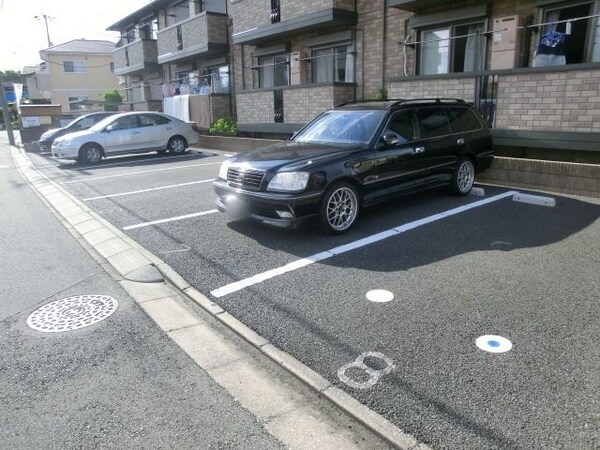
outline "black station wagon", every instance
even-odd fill
[[[225,160],[213,185],[217,194],[217,208],[238,218],[244,218],[283,228],[294,228],[310,217],[318,217],[324,230],[330,233],[344,233],[355,223],[361,209],[400,195],[447,185],[455,195],[466,195],[471,191],[476,173],[489,167],[493,159],[491,132],[479,114],[465,101],[454,99],[420,99],[354,102],[340,105],[321,114],[294,135],[291,140],[248,153],[235,155]]]

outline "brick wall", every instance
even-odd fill
[[[536,73],[501,76],[499,82],[496,122],[496,128],[525,129],[543,131],[571,131],[594,132],[600,131],[600,70],[575,71],[548,73]]]
[[[360,87],[359,94],[359,98],[377,98],[382,87],[382,63],[383,53],[381,49],[383,45],[383,7],[385,4],[385,0],[358,0],[357,5],[357,10],[359,14],[356,37],[356,50],[357,54],[356,63],[356,81]]]
[[[387,83],[388,93],[388,98],[405,99],[420,98],[424,97],[433,98],[460,98],[470,102],[474,101],[475,91],[475,78],[467,77],[462,78],[455,78],[433,79],[415,80],[391,82]]]
[[[211,95],[211,108],[212,120],[214,121],[220,118],[231,117],[230,106],[230,95]]]
[[[274,119],[273,91],[261,91],[259,92],[237,92],[237,111],[238,123],[273,123]]]
[[[337,104],[348,101],[354,100],[354,88],[349,86],[320,86],[290,89],[284,90],[284,123],[305,123],[311,120],[316,116],[326,110],[331,108]]]

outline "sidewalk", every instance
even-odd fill
[[[0,238],[3,242],[0,269],[0,440],[9,448],[241,448],[245,449],[298,448],[389,448],[381,440],[317,395],[215,320],[187,296],[163,282],[161,273],[150,262],[152,256],[133,249],[134,243],[88,211],[84,211],[29,165],[26,156],[0,141],[0,201],[4,213],[0,219]],[[78,330],[55,333],[36,332],[27,325],[27,318],[36,308],[58,299],[87,293],[113,297],[119,304],[117,311],[105,320]],[[17,171],[10,153],[43,198],[38,197]],[[417,443],[391,431],[390,438],[406,443],[399,448],[413,448]]]

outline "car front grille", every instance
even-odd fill
[[[264,176],[264,171],[258,170],[249,170],[234,168],[229,168],[228,170],[227,179],[230,184],[241,187],[252,189],[259,189]]]

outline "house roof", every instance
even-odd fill
[[[141,20],[148,18],[148,17],[156,14],[158,10],[162,9],[175,1],[173,0],[154,0],[152,2],[133,12],[107,28],[108,31],[120,31],[137,23]]]
[[[110,54],[114,51],[116,44],[110,41],[102,40],[75,39],[71,41],[44,49],[40,52],[51,53],[71,53],[94,54]]]

